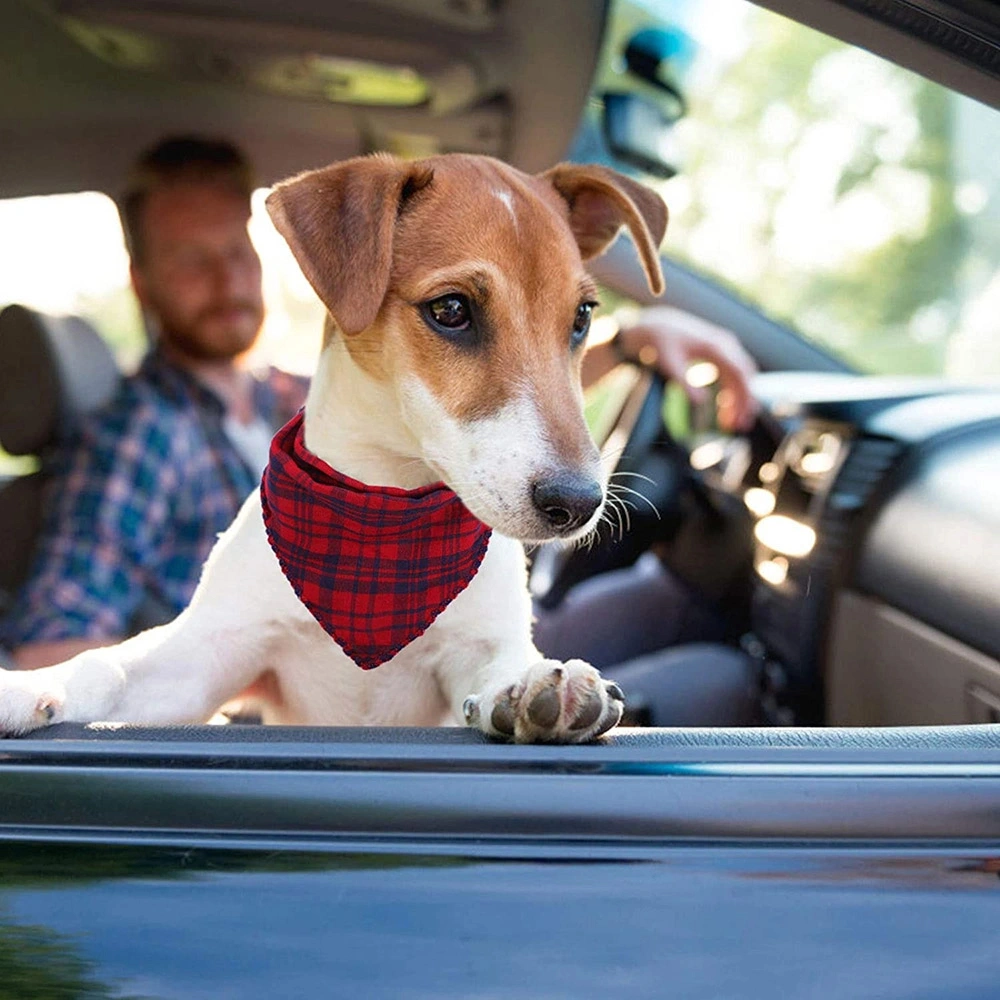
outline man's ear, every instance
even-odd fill
[[[584,261],[603,253],[612,242],[623,225],[628,226],[638,251],[650,288],[656,296],[663,292],[664,286],[658,250],[666,229],[668,215],[667,208],[661,197],[648,188],[617,172],[601,166],[561,163],[538,176],[551,184],[567,203],[569,210],[569,222]]]
[[[265,202],[275,226],[288,243],[302,271],[343,332],[348,335],[360,332],[375,320],[388,288],[392,258],[395,221],[404,202],[432,181],[433,168],[380,154],[341,161],[325,168],[301,174],[276,186]]]

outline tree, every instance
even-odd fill
[[[71,940],[45,927],[19,924],[0,918],[0,1000],[131,1000],[123,994],[93,977],[93,963],[81,955]]]
[[[960,271],[969,240],[966,220],[956,208],[954,120],[956,98],[949,91],[880,58],[749,4],[724,2],[711,7],[740,41],[724,60],[702,45],[692,71],[684,75],[690,112],[676,128],[684,156],[680,174],[660,187],[672,211],[664,250],[718,280],[784,322],[841,353],[865,370],[926,373],[943,371],[947,335],[960,311]],[[682,20],[697,10],[684,4],[621,5],[605,65],[637,28],[673,15]],[[608,68],[601,87],[628,79]]]

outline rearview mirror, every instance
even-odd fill
[[[679,171],[679,152],[670,121],[657,105],[638,95],[625,93],[605,93],[602,98],[604,107],[603,122],[606,144],[617,160],[633,166],[653,176],[667,180]]]
[[[656,177],[668,179],[680,170],[679,149],[671,127],[687,112],[686,100],[678,82],[690,67],[695,53],[694,42],[680,30],[651,27],[639,31],[629,39],[623,54],[625,72],[642,83],[634,93],[632,88],[603,94],[603,126],[607,146],[617,159]]]
[[[630,73],[657,89],[661,113],[668,123],[677,122],[686,112],[686,101],[676,81],[679,73],[686,68],[693,54],[692,45],[688,37],[680,32],[649,27],[637,33],[628,41],[624,54],[625,65]]]

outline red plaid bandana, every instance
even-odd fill
[[[468,511],[454,492],[441,483],[415,490],[370,486],[341,474],[306,449],[303,440],[303,418],[301,412],[276,433],[260,489],[266,533],[282,569],[297,595],[325,630],[362,669],[371,669],[385,662],[422,633],[474,577],[485,554],[491,530]]]

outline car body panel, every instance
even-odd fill
[[[830,997],[985,997],[995,995],[1000,957],[994,945],[1000,892],[994,860],[988,853],[739,847],[673,848],[633,863],[567,856],[484,857],[457,852],[431,855],[405,851],[309,853],[1,845],[0,871],[29,857],[34,870],[4,881],[0,935],[12,927],[46,928],[60,937],[60,948],[91,962],[93,979],[128,992],[163,998],[386,997]]]
[[[232,727],[228,742],[216,727],[141,732],[62,726],[54,738],[5,741],[0,769],[0,940],[18,940],[54,976],[75,960],[98,988],[156,997],[539,997],[992,996],[1000,969],[1000,954],[993,945],[1000,909],[1000,742],[990,726],[911,730],[635,730],[583,747],[509,747],[464,731],[293,730]]]

